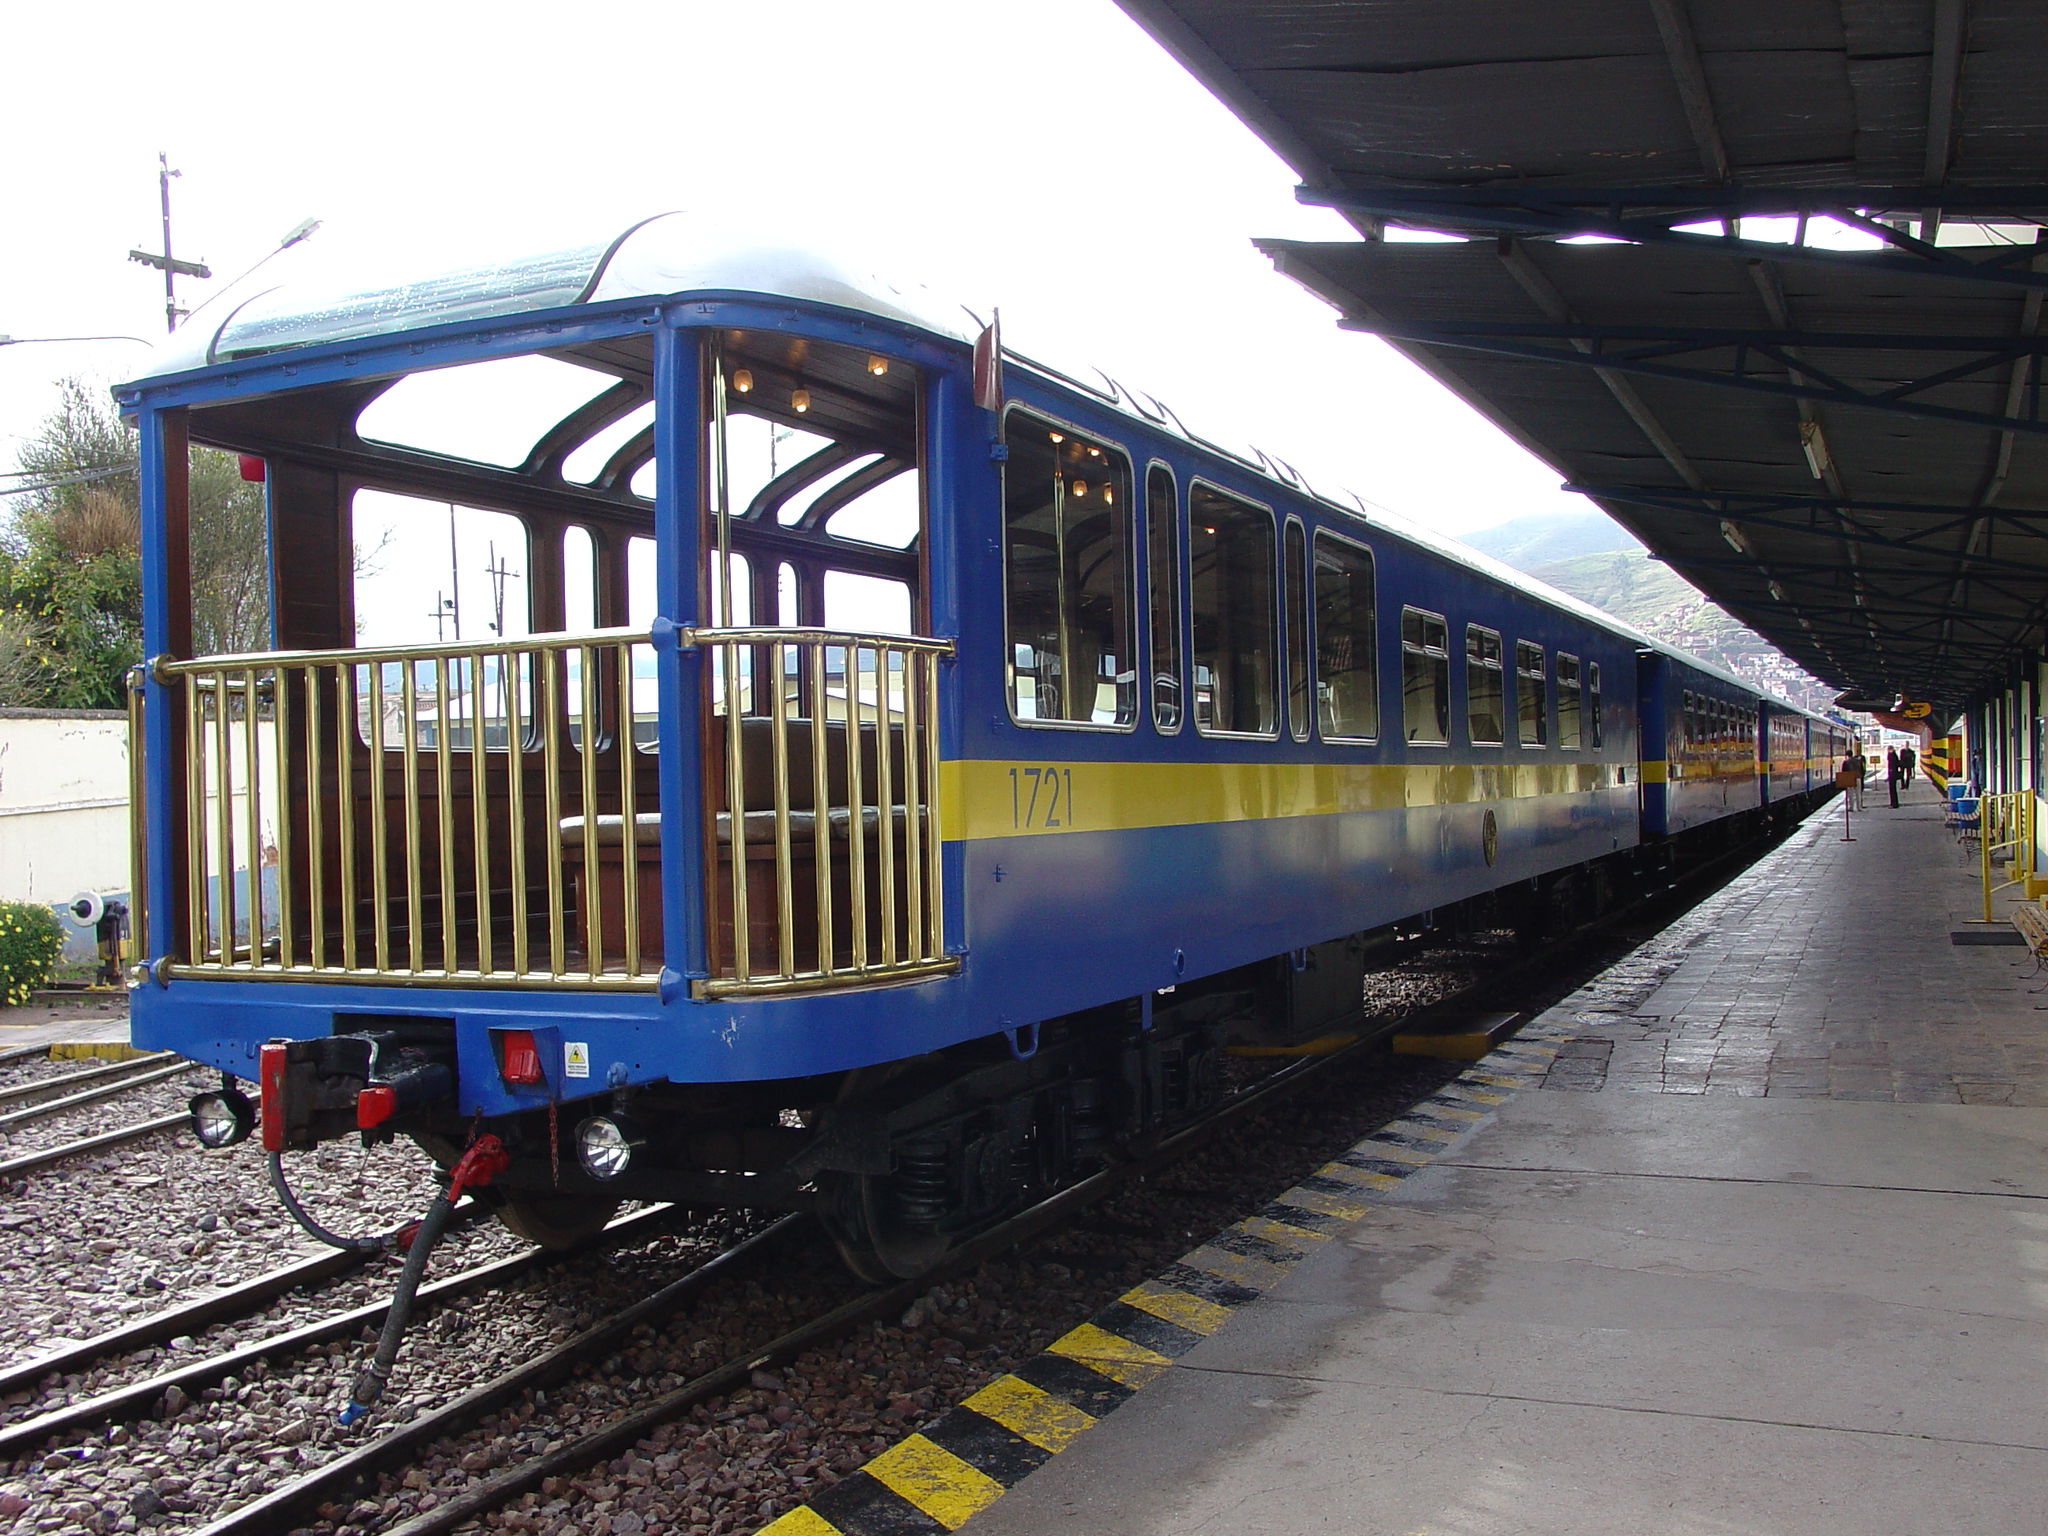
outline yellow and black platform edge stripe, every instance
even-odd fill
[[[82,1060],[97,1059],[112,1062],[126,1061],[161,1054],[157,1051],[134,1046],[124,1041],[86,1041],[75,1040],[52,1043],[48,1048],[48,1060]]]
[[[1382,1195],[1486,1122],[1513,1091],[1539,1082],[1572,1029],[1545,1015],[1440,1089],[1247,1217],[1216,1234],[1061,1337],[1042,1354],[986,1384],[949,1411],[763,1528],[757,1536],[922,1536],[956,1530],[1169,1369],[1176,1360],[1225,1326],[1236,1309],[1259,1299],[1300,1260],[1365,1218]]]

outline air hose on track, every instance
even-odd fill
[[[274,1191],[288,1212],[303,1229],[320,1242],[346,1252],[357,1253],[375,1252],[386,1246],[388,1239],[381,1237],[345,1237],[328,1230],[305,1210],[290,1187],[283,1170],[281,1151],[270,1151],[267,1158],[270,1181]]]
[[[471,1144],[449,1173],[447,1188],[435,1196],[412,1241],[373,1359],[359,1371],[348,1404],[337,1417],[343,1429],[359,1423],[383,1396],[432,1250],[444,1232],[452,1212],[466,1189],[488,1185],[510,1162],[509,1154],[497,1136],[485,1134]]]

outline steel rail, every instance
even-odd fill
[[[97,1102],[163,1080],[201,1070],[202,1063],[181,1060],[174,1065],[112,1084],[92,1088],[63,1098],[17,1110],[0,1115],[0,1130]]]
[[[546,1479],[580,1471],[628,1447],[665,1422],[748,1381],[753,1371],[787,1362],[865,1322],[899,1313],[914,1297],[947,1278],[971,1268],[1064,1221],[1071,1213],[1117,1192],[1156,1169],[1184,1157],[1231,1124],[1328,1069],[1366,1043],[1363,1039],[1326,1055],[1298,1060],[1234,1095],[1219,1111],[1172,1135],[1147,1152],[1097,1172],[960,1246],[930,1273],[867,1292],[761,1346],[748,1350],[664,1395],[554,1449],[465,1488],[436,1507],[390,1529],[383,1536],[439,1536],[539,1486]],[[198,1536],[253,1536],[258,1526],[234,1531],[208,1527]]]
[[[611,1353],[629,1339],[634,1328],[673,1309],[733,1268],[750,1263],[782,1240],[803,1217],[783,1217],[656,1292],[559,1345],[444,1404],[317,1468],[201,1528],[195,1536],[266,1536],[309,1523],[318,1505],[351,1496],[388,1465],[410,1463],[426,1446],[476,1422],[529,1389],[538,1389],[572,1373],[584,1359]]]
[[[182,1111],[22,1156],[0,1163],[0,1179],[37,1169],[82,1154],[115,1146],[165,1130],[189,1124],[190,1116]]]
[[[765,1345],[755,1346],[657,1399],[545,1454],[474,1485],[385,1536],[418,1536],[450,1529],[552,1477],[591,1464],[689,1407],[738,1386],[753,1370],[785,1361],[869,1319],[890,1315],[928,1287],[1004,1251],[1186,1152],[1276,1095],[1353,1053],[1355,1045],[1290,1064],[1236,1095],[1219,1111],[1130,1160],[1102,1170],[962,1245],[927,1275],[861,1294]],[[609,1320],[326,1465],[202,1528],[195,1536],[256,1536],[306,1523],[319,1505],[357,1496],[381,1470],[415,1460],[427,1447],[462,1432],[521,1393],[542,1388],[615,1351],[636,1327],[671,1310],[725,1267],[757,1254],[806,1218],[788,1215],[749,1240]]]
[[[144,1416],[173,1385],[192,1395],[258,1360],[290,1354],[380,1325],[390,1306],[389,1299],[373,1302],[248,1343],[0,1429],[0,1460],[27,1453],[43,1440],[85,1425]],[[500,1282],[564,1259],[568,1254],[535,1248],[455,1274],[420,1288],[419,1302],[429,1303]],[[660,1206],[621,1218],[608,1227],[600,1243],[574,1251],[580,1256],[655,1235],[676,1217],[676,1207]],[[465,1206],[463,1210],[481,1212],[481,1206]]]
[[[33,1098],[38,1094],[105,1080],[139,1070],[144,1067],[166,1061],[172,1052],[156,1052],[126,1060],[10,1086],[0,1090],[0,1104],[10,1104]]]
[[[98,1361],[123,1355],[185,1335],[195,1335],[219,1323],[254,1313],[263,1305],[290,1292],[364,1267],[380,1250],[318,1250],[304,1258],[229,1288],[139,1319],[64,1348],[0,1368],[0,1398],[17,1391],[29,1390],[46,1375],[77,1372]],[[469,1225],[487,1212],[477,1202],[466,1202],[452,1216],[451,1225]],[[386,1241],[397,1238],[409,1221],[382,1234]]]

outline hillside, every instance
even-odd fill
[[[1519,517],[1465,537],[1465,543],[1524,572],[1534,573],[1540,566],[1623,550],[1642,551],[1639,542],[1612,520],[1599,513],[1563,513]]]
[[[1592,512],[1519,518],[1467,537],[1465,542],[1672,645],[1702,657],[1810,708],[1827,709],[1835,691],[1811,677],[1755,632],[1737,622],[1664,565],[1603,514]]]

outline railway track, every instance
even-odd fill
[[[26,1080],[0,1089],[0,1107],[28,1101],[38,1095],[115,1079],[149,1068],[167,1065],[177,1060],[174,1054],[166,1051],[149,1053],[92,1067]],[[0,1065],[13,1058],[14,1052],[0,1054]],[[20,1048],[37,1054],[47,1047],[36,1046]]]
[[[110,1148],[189,1124],[189,1116],[181,1111],[164,1116],[154,1117],[106,1132],[98,1133],[53,1147],[23,1154],[0,1162],[0,1180],[42,1169],[77,1156]]]
[[[174,1388],[190,1397],[261,1360],[275,1361],[380,1326],[390,1306],[388,1298],[348,1309],[252,1340],[0,1428],[0,1460],[26,1455],[50,1439],[149,1413]],[[55,1374],[70,1374],[122,1355],[259,1313],[265,1305],[298,1289],[362,1268],[381,1255],[337,1252],[314,1255],[218,1295],[144,1319],[130,1326],[0,1372],[0,1398]],[[420,1288],[423,1307],[477,1292],[562,1261],[567,1256],[531,1248],[522,1253],[462,1270]],[[671,1207],[650,1207],[615,1220],[600,1240],[579,1252],[586,1256],[643,1240],[665,1229],[675,1218]],[[468,1201],[456,1211],[452,1226],[469,1225],[489,1214],[487,1207]]]
[[[0,1131],[10,1130],[19,1125],[58,1115],[167,1080],[203,1070],[199,1064],[180,1060],[141,1075],[127,1075],[136,1064],[126,1062],[20,1085],[0,1093]],[[78,1089],[54,1100],[9,1110],[3,1107],[10,1100],[60,1088]],[[119,1075],[115,1082],[103,1080]]]
[[[1079,1210],[1131,1186],[1343,1061],[1349,1050],[1285,1065],[1237,1095],[1221,1113],[1172,1136],[1139,1158],[1111,1167],[1054,1195],[959,1248],[933,1273],[837,1299],[817,1315],[766,1340],[752,1340],[671,1390],[617,1412],[541,1453],[505,1466],[391,1530],[412,1536],[453,1530],[559,1477],[576,1473],[632,1445],[650,1432],[855,1328],[895,1315],[934,1286],[1054,1227]],[[323,1508],[352,1499],[380,1475],[419,1460],[429,1447],[464,1434],[510,1402],[548,1389],[616,1354],[637,1330],[672,1316],[716,1282],[740,1280],[810,1225],[807,1217],[789,1216],[641,1301],[563,1343],[202,1527],[200,1536],[262,1536],[315,1522]],[[811,1231],[812,1246],[824,1247],[822,1234]]]

